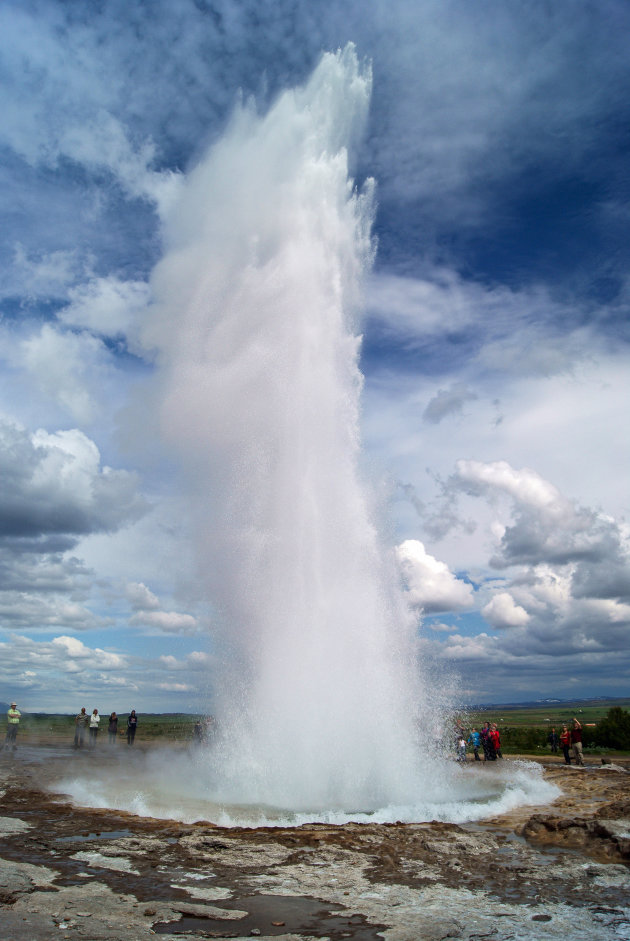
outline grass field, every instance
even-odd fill
[[[19,742],[24,744],[65,743],[72,743],[75,729],[75,715],[67,715],[36,713],[22,713],[19,729]],[[192,739],[194,725],[200,715],[176,714],[139,714],[136,738],[136,743],[186,742]],[[127,714],[119,715],[118,734],[120,741],[126,741],[126,730]],[[109,716],[102,715],[99,731],[99,741],[106,740]],[[0,724],[0,732],[4,732],[7,724]]]
[[[630,699],[618,699],[611,700],[578,700],[571,702],[546,703],[528,706],[508,705],[494,706],[460,716],[461,725],[469,731],[473,726],[479,730],[485,721],[496,723],[501,736],[502,751],[506,754],[531,754],[542,755],[550,751],[546,738],[553,727],[559,735],[564,723],[570,730],[574,716],[582,724],[584,739],[584,753],[603,756],[611,753],[623,756],[628,753],[592,745],[592,736],[598,723],[605,718],[612,707],[620,707],[626,711],[630,705]]]
[[[553,726],[559,731],[565,722],[568,726],[575,715],[587,730],[604,718],[612,706],[620,706],[624,709],[630,709],[630,698],[605,701],[584,701],[538,704],[526,707],[505,705],[459,714],[458,718],[465,729],[480,728],[485,721],[496,722],[501,734],[503,751],[507,753],[521,753],[540,754],[546,750],[546,735]],[[185,743],[192,741],[194,723],[203,716],[179,713],[139,714],[136,744]],[[75,716],[38,713],[23,713],[20,724],[18,742],[24,744],[71,744],[74,736]],[[125,742],[127,713],[119,716],[119,741]],[[99,741],[106,741],[108,716],[101,717]],[[6,726],[0,719],[0,745]]]
[[[573,717],[577,717],[581,724],[596,723],[605,717],[611,707],[619,706],[626,710],[630,708],[630,698],[598,701],[581,701],[554,703],[524,707],[503,705],[469,713],[467,717],[467,725],[477,725],[489,721],[518,728],[557,728],[572,721]]]

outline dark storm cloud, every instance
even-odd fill
[[[558,513],[542,512],[533,508],[520,509],[513,524],[507,527],[500,544],[500,552],[492,557],[491,564],[498,568],[510,565],[545,563],[564,565],[573,562],[601,563],[610,561],[618,556],[620,549],[620,536],[618,527],[614,522],[603,519],[591,510],[566,504]]]
[[[612,551],[595,565],[591,565],[581,562],[577,565],[573,577],[572,594],[577,598],[597,597],[607,599],[619,599],[630,605],[630,557],[620,546],[618,551]]]

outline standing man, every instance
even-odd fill
[[[574,716],[573,721],[573,728],[571,732],[571,740],[574,757],[578,765],[584,766],[582,744],[582,727],[579,721]]]
[[[84,743],[86,726],[87,727],[91,718],[86,713],[85,707],[82,707],[80,713],[76,716],[75,725],[74,748],[82,747]]]
[[[14,752],[16,748],[16,738],[21,715],[16,703],[12,702],[7,713],[7,729],[5,741],[5,747],[11,747]]]
[[[552,753],[558,753],[559,739],[557,732],[554,726],[548,736],[548,742],[550,745]]]

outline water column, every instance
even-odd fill
[[[263,117],[250,104],[239,108],[224,136],[188,175],[164,227],[165,253],[151,280],[155,301],[144,339],[159,351],[162,425],[167,443],[184,470],[195,524],[200,576],[216,613],[211,627],[214,668],[210,679],[221,730],[220,747],[209,764],[210,785],[221,799],[299,809],[331,808],[362,809],[411,800],[418,787],[417,715],[421,700],[414,643],[414,623],[404,605],[390,554],[379,544],[371,495],[360,474],[359,410],[362,379],[358,364],[362,281],[372,262],[373,183],[357,190],[349,174],[349,155],[360,140],[369,105],[371,76],[351,46],[336,54],[326,54],[305,86],[284,93]]]

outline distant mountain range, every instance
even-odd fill
[[[564,699],[554,698],[549,698],[518,702],[506,703],[496,703],[474,704],[467,707],[470,711],[481,711],[491,709],[495,710],[502,709],[502,710],[532,708],[548,705],[561,705],[565,706],[570,705],[578,706],[583,705],[591,705],[604,702],[613,704],[618,703],[624,703],[628,702],[628,697],[615,697],[599,696],[601,697]]]

